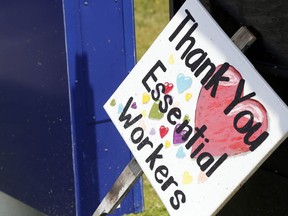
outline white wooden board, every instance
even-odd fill
[[[171,215],[214,215],[248,178],[287,136],[288,128],[288,109],[245,57],[219,27],[197,0],[187,0],[183,6],[166,27],[146,53],[107,102],[104,107],[164,204]]]

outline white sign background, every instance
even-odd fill
[[[104,107],[141,167],[171,215],[212,215],[218,211],[233,194],[287,136],[288,128],[288,111],[286,106],[262,78],[246,58],[224,33],[197,0],[187,0],[146,53],[107,102]],[[219,82],[215,98],[211,96],[212,88],[204,89],[209,81],[204,84],[200,83],[210,67],[208,67],[196,78],[195,73],[208,58],[216,67],[227,62],[230,66],[223,75],[230,78],[230,82],[223,81]],[[250,145],[244,143],[246,133],[244,125],[249,125],[249,117],[254,126],[259,121],[262,126],[256,132],[270,133],[253,151],[249,150]],[[238,104],[227,115],[222,112],[234,98],[241,79],[245,80],[241,98],[255,91],[256,95]],[[186,141],[179,139],[183,134],[175,132],[176,125],[180,125],[186,118],[193,131]],[[197,129],[204,125],[208,128],[203,132],[204,138],[200,136],[191,148],[186,148],[187,141],[192,137],[196,137]],[[191,34],[189,39],[177,51],[177,46],[194,23],[198,24]],[[230,145],[234,138],[238,139],[239,145],[233,147],[219,146],[225,144]],[[193,157],[189,157],[202,142],[204,146]],[[161,83],[165,85],[165,93],[159,91],[157,96],[156,84],[161,91]],[[193,39],[195,43],[184,56],[183,54]],[[228,129],[222,134],[212,131],[219,128]],[[230,102],[223,100],[221,93],[228,95]],[[225,154],[229,155],[217,165],[219,158]],[[159,109],[159,101],[162,101],[163,114]],[[193,62],[198,66],[191,72],[191,66]],[[176,115],[180,113],[176,108],[180,109],[181,113],[179,119]],[[250,141],[257,138],[259,134],[255,137],[251,136]],[[178,27],[178,33],[171,37]],[[154,100],[150,91],[154,90]],[[236,120],[237,131],[233,126]],[[199,103],[209,107],[200,107]],[[188,17],[189,12],[193,19]],[[156,68],[152,69],[158,61]]]

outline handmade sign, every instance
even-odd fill
[[[104,107],[127,144],[144,172],[171,215],[214,215],[228,199],[287,136],[288,128],[288,109],[239,50],[223,32],[197,0],[187,0],[132,71],[107,102]]]

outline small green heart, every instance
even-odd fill
[[[187,113],[184,117],[183,121],[188,120],[186,121],[190,122],[190,118],[188,114]]]
[[[111,105],[112,107],[116,105],[116,103],[115,99],[112,99],[110,103],[110,107]]]
[[[164,113],[160,112],[159,107],[159,100],[158,102],[154,102],[154,104],[153,104],[149,114],[148,117],[149,119],[158,120],[162,119],[164,115]]]

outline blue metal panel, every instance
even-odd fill
[[[12,1],[1,1],[0,6],[0,129],[0,190],[49,215],[73,215],[75,211],[75,203],[74,180],[69,109],[69,101],[65,49],[65,43],[62,4],[61,0],[49,1],[29,0],[25,1],[19,0]]]
[[[79,0],[64,0],[64,8],[66,32],[66,43],[68,59],[71,103],[72,136],[74,153],[75,180],[77,211],[78,215],[91,215],[109,190],[116,179],[131,158],[130,152],[110,121],[103,108],[103,105],[132,68],[135,63],[135,47],[134,32],[133,9],[133,1],[129,0],[115,0],[103,1],[91,0],[87,1]],[[142,183],[138,182],[131,192],[127,196],[119,209],[113,215],[121,215],[125,213],[141,211],[143,206],[142,187]]]

